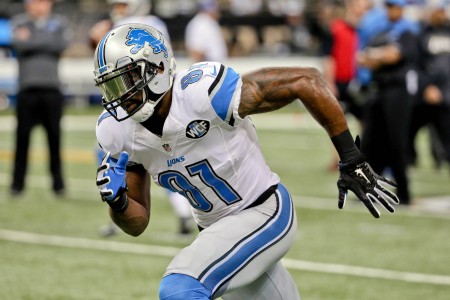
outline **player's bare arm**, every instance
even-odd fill
[[[129,201],[128,208],[123,213],[116,212],[110,209],[110,215],[114,222],[125,232],[133,236],[138,236],[145,230],[149,222],[151,205],[150,197],[150,175],[142,168],[130,170],[126,172],[126,181],[128,189],[127,193],[128,201]]]
[[[242,118],[248,115],[273,111],[285,106],[299,98],[313,116],[326,130],[331,137],[338,135],[348,129],[347,124],[342,110],[338,102],[327,85],[322,75],[316,68],[294,67],[290,68],[266,68],[243,76],[243,82],[241,98],[239,109],[239,114]]]
[[[337,100],[332,94],[320,72],[314,68],[267,68],[244,76],[240,104],[238,112],[241,117],[253,114],[267,112],[279,109],[299,98],[312,115],[327,131],[341,159],[339,166],[341,175],[338,181],[339,195],[339,208],[344,208],[348,190],[352,190],[367,207],[374,217],[378,218],[380,214],[372,202],[379,202],[390,212],[395,212],[391,202],[398,205],[399,201],[395,194],[381,186],[380,181],[392,185],[396,184],[374,173],[355,144],[349,131],[344,114]],[[360,179],[368,180],[366,182]]]

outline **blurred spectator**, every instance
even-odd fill
[[[230,10],[231,14],[235,16],[255,15],[261,13],[263,6],[263,1],[261,0],[229,0]],[[273,0],[269,2],[277,2]]]
[[[226,24],[222,24],[229,42],[229,54],[235,56],[245,56],[251,53],[258,51],[263,42],[263,36],[261,23],[264,23],[257,17],[260,17],[264,11],[263,0],[234,0],[222,1],[218,0],[222,3],[221,8],[223,10],[225,19],[220,20]]]
[[[10,23],[8,19],[6,18],[0,17],[0,58],[4,57],[9,56],[9,49],[11,45],[11,32]]]
[[[92,28],[90,32],[90,38],[93,48],[95,48],[105,34],[111,29],[126,23],[143,23],[154,27],[161,31],[166,38],[169,38],[169,35],[166,24],[158,17],[150,14],[151,8],[151,4],[150,0],[108,0],[108,3],[111,7],[109,17],[99,21]]]
[[[328,84],[335,95],[343,105],[345,111],[353,114],[357,119],[361,119],[361,109],[360,104],[356,103],[349,92],[349,84],[355,79],[357,66],[356,58],[359,42],[357,31],[357,27],[367,8],[367,0],[346,0],[344,4],[344,10],[343,17],[339,17],[331,22],[330,29],[329,40],[324,43],[323,52],[323,72]]]
[[[304,11],[307,26],[312,38],[312,43],[314,50],[314,54],[319,55],[323,51],[323,47],[330,47],[323,44],[329,42],[330,28],[332,22],[337,16],[336,9],[337,5],[331,0],[320,0],[316,2],[307,2],[305,13]]]
[[[386,10],[375,5],[375,0],[368,0],[368,8],[366,12],[360,21],[358,26],[359,46],[359,50],[366,48],[368,44],[375,36],[384,31],[387,30],[389,23],[386,12]],[[359,87],[359,94],[365,94],[370,83],[371,79],[371,70],[360,65],[358,65],[357,70],[357,83]]]
[[[290,52],[299,52],[306,53],[311,52],[312,44],[312,38],[306,23],[304,15],[304,8],[305,6],[304,1],[291,1],[286,5],[284,14],[286,19],[286,23],[291,33],[291,37],[289,40]]]
[[[196,0],[154,0],[152,1],[154,8],[155,14],[161,17],[166,18],[175,18],[181,15],[193,15],[196,10]]]
[[[219,24],[220,14],[220,9],[216,0],[200,0],[198,4],[198,12],[188,24],[185,33],[185,42],[187,51],[190,58],[193,62],[206,61],[212,61],[225,62],[228,57],[228,50],[222,30]]]
[[[125,2],[125,11],[123,15],[116,19],[113,26],[116,27],[128,23],[140,23],[149,25],[156,28],[170,41],[170,36],[166,25],[163,20],[156,16],[151,14],[151,4],[150,0],[113,0],[116,2],[121,2],[123,6]]]
[[[417,77],[416,66],[418,54],[417,26],[403,17],[403,9],[406,4],[406,0],[386,0],[385,2],[389,24],[387,29],[374,37],[369,43],[367,48],[358,55],[359,63],[373,71],[373,89],[367,104],[367,113],[364,117],[365,128],[362,137],[362,150],[375,172],[382,173],[387,168],[392,171],[397,184],[397,194],[402,204],[409,204],[411,200],[406,169],[406,156],[408,127],[410,123],[412,99],[417,92]]]
[[[103,17],[97,22],[93,25],[89,32],[89,41],[92,49],[95,49],[98,44],[106,33],[113,28],[113,23],[121,17],[125,17],[126,1],[122,1],[108,0],[107,2],[110,7],[110,11],[108,15]]]
[[[59,86],[58,64],[61,55],[68,45],[69,39],[68,22],[63,17],[52,14],[53,0],[25,0],[24,5],[26,13],[15,16],[11,21],[12,31],[12,46],[16,53],[19,65],[19,88],[16,111],[17,119],[17,125],[13,179],[11,189],[12,195],[18,195],[22,193],[25,187],[25,177],[27,169],[29,144],[31,131],[34,125],[41,123],[46,130],[49,148],[50,164],[50,169],[53,181],[52,189],[56,195],[63,195],[65,188],[62,171],[60,144],[61,144],[61,132],[60,123],[63,111],[63,103],[64,99]]]
[[[272,18],[281,18],[284,22],[281,24],[273,24],[264,26],[262,29],[263,34],[261,40],[264,52],[269,54],[283,55],[295,52],[306,52],[310,51],[312,40],[308,29],[305,23],[303,12],[304,12],[305,4],[303,0],[275,0],[273,1],[267,1],[268,10]]]
[[[0,59],[7,57],[10,55],[11,40],[11,34],[10,23],[8,19],[3,17],[4,16],[0,16]],[[6,91],[0,90],[0,111],[5,110],[9,107],[9,96],[4,92]]]
[[[345,0],[342,15],[333,20],[330,25],[329,41],[323,43],[323,74],[331,90],[340,102],[343,107],[344,111],[350,113],[360,121],[362,118],[362,110],[361,103],[359,103],[350,90],[350,84],[355,80],[357,67],[356,57],[358,49],[359,40],[357,31],[357,27],[368,6],[367,0]],[[339,158],[336,152],[335,153],[333,161],[329,168],[331,170],[337,170]]]
[[[442,3],[433,5],[426,17],[420,36],[420,44],[421,56],[420,65],[422,73],[420,77],[421,87],[417,103],[414,104],[409,137],[408,158],[413,165],[416,161],[416,153],[414,145],[415,136],[419,130],[426,125],[431,125],[430,137],[432,154],[438,167],[444,158],[450,163],[450,22],[445,10],[446,6],[444,0]],[[442,158],[439,150],[443,148],[443,156]]]

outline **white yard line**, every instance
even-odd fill
[[[17,242],[31,244],[56,246],[68,248],[76,248],[83,249],[107,251],[139,254],[159,256],[167,256],[171,257],[177,254],[181,249],[173,247],[146,245],[141,244],[120,242],[68,237],[51,235],[47,235],[16,231],[6,230],[0,229],[0,239]]]
[[[303,113],[272,113],[274,114],[254,115],[251,118],[258,129],[284,129],[282,130],[307,128],[321,129],[318,123],[309,114]],[[62,129],[68,131],[89,131],[94,132],[98,116],[94,115],[67,115],[62,117]],[[0,132],[13,132],[16,127],[16,119],[14,115],[0,116]]]
[[[0,239],[10,241],[31,244],[46,245],[69,248],[74,248],[115,252],[168,257],[173,257],[182,249],[173,247],[150,245],[112,241],[97,240],[50,235],[37,234],[33,233],[7,230],[0,230]],[[402,281],[416,283],[443,285],[450,285],[450,276],[419,273],[394,271],[382,269],[378,269],[346,265],[314,262],[301,260],[289,259],[286,258],[281,261],[288,269],[306,271],[344,275]]]
[[[373,278],[392,280],[396,280],[408,282],[443,285],[450,285],[450,276],[419,273],[394,271],[382,269],[378,269],[355,266],[336,264],[312,262],[292,259],[283,259],[283,264],[290,269],[327,273]]]
[[[422,200],[420,205],[418,204],[412,207],[403,207],[397,208],[397,214],[403,214],[409,217],[423,217],[441,219],[450,219],[450,197],[439,197],[434,200],[430,199],[426,199]],[[295,208],[302,208],[333,211],[338,211],[337,204],[337,198],[327,198],[302,195],[291,195],[295,201]],[[68,189],[68,196],[75,194],[92,195],[97,199],[98,192],[93,179],[69,178],[67,183]],[[42,175],[27,175],[27,186],[39,189],[45,189],[49,190],[51,185],[49,176]],[[345,208],[346,212],[368,214],[367,209],[355,201],[349,200]],[[0,173],[0,186],[8,187],[11,175],[6,173]],[[165,190],[154,184],[152,186],[152,195],[159,197],[165,197]],[[7,197],[2,197],[0,201],[6,201]],[[429,206],[435,204],[435,208]],[[430,201],[430,205],[426,204]],[[383,211],[382,213],[389,214]]]

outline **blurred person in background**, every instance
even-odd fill
[[[283,23],[275,24],[259,25],[259,31],[261,35],[261,49],[258,51],[271,55],[283,56],[288,55],[293,52],[301,52],[310,51],[312,40],[308,29],[305,23],[304,16],[305,2],[302,0],[275,0],[266,2],[268,16],[274,20],[278,19],[283,20]]]
[[[260,50],[264,42],[264,38],[261,25],[261,21],[257,18],[264,13],[264,0],[227,0],[222,2],[228,3],[227,7],[232,18],[236,20],[236,24],[230,26],[226,26],[226,29],[229,35],[229,51],[235,56],[246,56]]]
[[[228,58],[228,49],[219,21],[221,15],[219,5],[216,0],[199,0],[198,5],[198,13],[189,22],[185,31],[185,44],[188,55],[192,62],[209,61],[214,61],[225,62]]]
[[[384,31],[388,29],[389,22],[386,11],[384,8],[375,5],[375,0],[367,0],[368,8],[366,12],[361,19],[357,28],[358,32],[359,42],[359,50],[363,50],[367,47],[369,42],[377,35]],[[371,79],[371,70],[358,64],[357,67],[357,73],[356,77],[360,96],[363,96],[364,101]]]
[[[291,38],[287,41],[288,43],[290,53],[311,53],[313,45],[312,44],[312,37],[306,22],[304,13],[305,5],[305,1],[304,0],[300,1],[288,1],[285,5],[283,14],[285,17],[286,23],[288,27],[291,34]]]
[[[357,64],[356,58],[359,45],[359,40],[357,27],[361,19],[366,12],[368,7],[367,0],[345,0],[343,4],[339,4],[338,11],[338,17],[331,22],[329,30],[328,40],[323,42],[322,52],[323,58],[323,73],[328,85],[343,107],[344,112],[352,114],[360,123],[362,118],[362,104],[357,102],[357,99],[350,90],[350,86],[356,78]],[[334,152],[334,158],[328,169],[337,171],[339,158],[336,152]]]
[[[11,41],[11,34],[10,21],[8,17],[0,12],[0,58],[8,57],[10,55]]]
[[[95,48],[103,36],[111,29],[125,23],[141,23],[149,25],[159,29],[169,39],[169,35],[166,24],[158,17],[151,14],[151,0],[107,0],[108,3],[111,9],[108,17],[94,24],[89,34],[90,39],[93,49]]]
[[[386,29],[371,39],[365,49],[358,54],[358,61],[361,65],[370,69],[372,73],[371,94],[367,101],[363,119],[364,127],[361,149],[375,172],[381,173],[388,170],[392,172],[397,184],[397,194],[402,204],[407,205],[411,203],[411,198],[408,184],[406,155],[407,151],[408,133],[411,115],[412,101],[418,90],[417,73],[418,43],[417,35],[418,31],[418,25],[404,18],[403,17],[403,10],[406,4],[406,0],[386,0],[385,5],[389,23]]]
[[[196,11],[196,4],[197,0],[152,0],[152,7],[154,7],[154,13],[159,16],[163,18],[175,18],[180,16],[184,17],[185,16],[192,16]]]
[[[0,59],[3,59],[11,55],[11,34],[10,21],[6,14],[5,15],[0,11]],[[0,90],[0,111],[5,110],[9,107],[10,103],[8,92],[4,90]]]
[[[305,13],[306,22],[310,33],[312,37],[312,45],[314,49],[314,54],[319,56],[323,50],[324,45],[323,44],[329,41],[330,27],[333,20],[337,18],[336,13],[336,3],[332,0],[320,0],[315,2],[308,2],[307,9]]]
[[[42,124],[46,131],[49,149],[50,170],[53,182],[52,187],[54,193],[59,196],[64,195],[65,187],[62,170],[61,153],[61,133],[60,122],[62,117],[64,97],[61,92],[58,71],[58,63],[63,52],[69,44],[70,34],[67,20],[61,16],[52,14],[53,0],[24,0],[25,13],[13,17],[11,21],[12,33],[12,47],[17,57],[19,68],[19,90],[17,96],[17,105],[16,110],[17,124],[13,178],[11,189],[12,195],[20,195],[25,188],[25,176],[27,171],[30,136],[33,127],[38,124]]]
[[[154,27],[161,31],[170,42],[170,36],[165,22],[160,18],[152,14],[151,13],[152,6],[150,0],[110,0],[123,6],[124,6],[122,15],[116,17],[116,21],[114,22],[113,27],[116,27],[128,23],[137,23],[149,25]]]
[[[90,34],[92,44],[96,46],[107,31],[123,24],[132,23],[136,23],[145,24],[156,28],[170,41],[170,36],[165,23],[158,17],[150,14],[151,8],[151,2],[148,0],[108,0],[111,7],[110,18],[102,20],[95,24]],[[178,219],[179,224],[178,233],[185,235],[191,233],[194,230],[191,209],[189,203],[186,199],[177,193],[168,191],[167,195]],[[120,229],[113,223],[100,227],[100,234],[106,237],[114,235],[118,233]],[[105,154],[100,147],[97,147],[97,161],[99,165],[102,158]]]
[[[264,4],[262,0],[228,0],[230,13],[235,16],[241,16],[256,15],[262,12]],[[272,0],[273,1],[269,1],[268,6],[272,2],[277,2]]]
[[[443,159],[450,163],[450,22],[445,10],[447,1],[439,1],[439,3],[432,4],[427,13],[420,35],[420,74],[420,87],[419,95],[413,109],[409,134],[408,158],[410,163],[414,165],[416,163],[415,138],[419,130],[426,125],[430,126],[430,132],[431,152],[438,167]],[[439,150],[442,146],[443,152],[443,158],[440,157]]]

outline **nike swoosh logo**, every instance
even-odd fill
[[[211,75],[216,76],[217,75],[216,66],[214,66],[214,71],[210,73]]]
[[[356,169],[355,172],[357,174],[364,178],[370,185],[370,181],[369,180],[363,172],[362,169]]]

